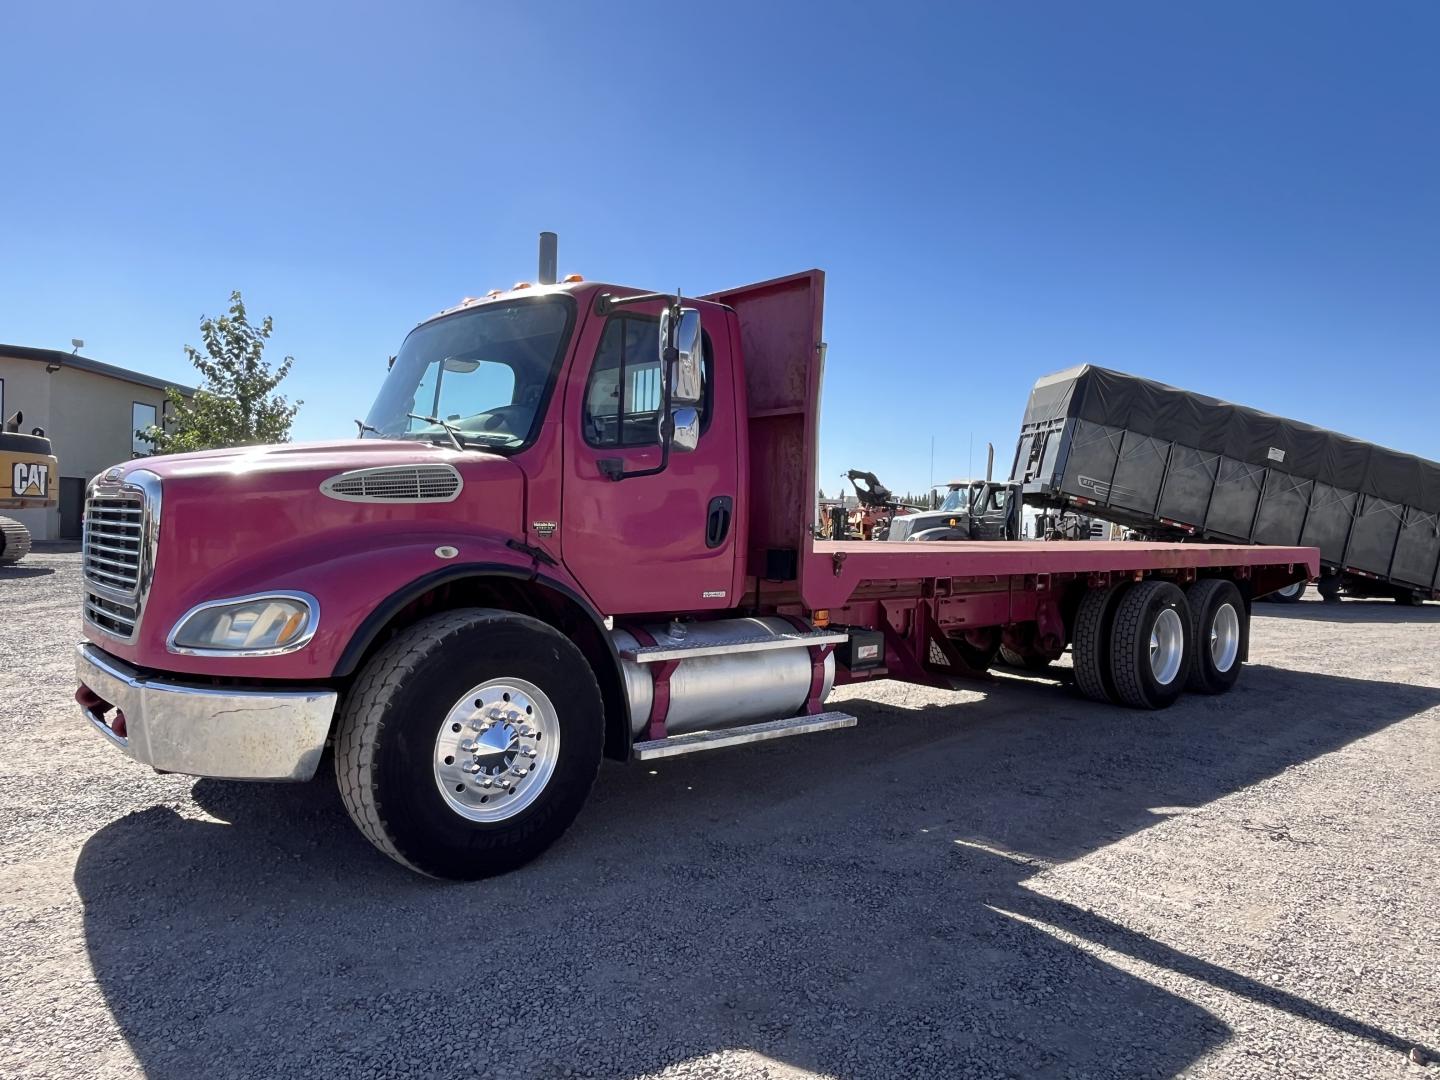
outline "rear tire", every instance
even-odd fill
[[[1076,684],[1082,695],[1094,701],[1115,704],[1120,703],[1113,677],[1110,660],[1111,631],[1115,613],[1122,595],[1129,590],[1128,582],[1107,588],[1086,590],[1076,615],[1073,638],[1072,659]]]
[[[1193,653],[1191,618],[1184,594],[1172,583],[1156,580],[1147,580],[1134,585],[1125,593],[1115,612],[1110,638],[1111,671],[1119,701],[1129,707],[1154,710],[1169,706],[1185,688]]]
[[[1297,603],[1303,598],[1307,588],[1307,582],[1301,581],[1270,593],[1265,599],[1275,603]]]
[[[581,809],[596,776],[604,734],[603,704],[592,670],[580,650],[556,629],[534,618],[498,610],[472,608],[440,613],[403,630],[368,661],[347,697],[335,739],[335,769],[342,798],[354,822],[378,849],[411,869],[438,878],[473,880],[513,870],[539,855],[563,833]]]
[[[1210,694],[1224,693],[1231,689],[1239,677],[1242,661],[1248,654],[1249,619],[1239,590],[1231,581],[1224,579],[1206,579],[1195,582],[1187,589],[1186,596],[1191,618],[1191,633],[1194,649],[1187,686],[1194,691]]]

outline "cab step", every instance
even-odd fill
[[[673,736],[662,739],[633,743],[634,759],[645,761],[793,736],[852,727],[856,726],[857,718],[853,715],[836,711],[795,717],[712,731]]]
[[[725,655],[842,643],[848,639],[848,633],[823,630],[792,633],[759,635],[753,638],[734,639],[723,642],[669,643],[627,648],[620,651],[620,657],[640,664],[683,660],[702,656]]]

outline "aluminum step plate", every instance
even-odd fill
[[[826,712],[820,714],[800,716],[738,727],[670,737],[666,739],[638,742],[632,746],[635,759],[644,761],[804,734],[853,727],[858,723],[856,716],[840,712]]]
[[[774,635],[758,635],[753,638],[742,638],[721,643],[661,644],[620,650],[621,657],[639,663],[653,663],[712,655],[725,655],[841,643],[848,639],[848,633],[823,630]]]

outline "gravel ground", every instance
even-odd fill
[[[1440,1077],[1408,1059],[1412,1047],[1440,1048],[1435,885],[1440,779],[1440,609],[1357,602],[1260,607],[1251,665],[1234,693],[1146,715],[1084,703],[1050,681],[1003,676],[954,694],[897,685],[835,695],[861,717],[858,729],[640,767],[606,766],[585,814],[562,842],[535,865],[499,880],[462,887],[421,880],[371,850],[345,817],[330,777],[290,788],[158,776],[120,756],[83,728],[72,701],[72,644],[78,637],[78,555],[45,552],[0,575],[0,727],[10,740],[0,765],[0,1076],[60,1076],[931,1077]]]

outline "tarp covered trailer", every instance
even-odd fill
[[[1149,537],[1188,537],[1256,544],[1318,547],[1325,573],[1357,576],[1433,596],[1440,590],[1440,464],[1308,425],[1091,364],[1044,376],[1034,385],[1027,406],[1011,475],[1030,504],[1076,507],[1138,530]]]

